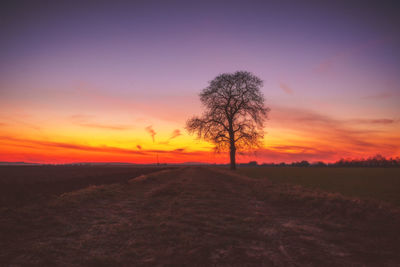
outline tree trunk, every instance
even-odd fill
[[[233,130],[233,124],[231,119],[229,119],[229,130],[230,148],[230,169],[232,170],[236,170],[236,162],[235,158],[236,154],[235,137],[235,134]]]
[[[235,159],[236,149],[234,145],[232,146],[231,144],[230,151],[230,169],[232,170],[236,170],[236,163]]]

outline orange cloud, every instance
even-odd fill
[[[86,151],[93,152],[111,153],[126,154],[134,154],[143,155],[151,153],[155,153],[166,154],[173,152],[186,153],[192,153],[196,154],[196,151],[190,152],[185,152],[185,148],[180,148],[172,150],[158,150],[154,149],[150,150],[142,150],[142,147],[139,145],[135,146],[141,150],[141,151],[130,149],[114,147],[104,145],[102,146],[89,146],[85,145],[75,144],[60,142],[44,141],[27,139],[16,138],[7,136],[0,136],[0,141],[4,141],[19,146],[31,148],[38,148],[42,147],[49,148],[58,148],[65,149]]]
[[[154,129],[153,130],[152,126],[149,126],[144,129],[151,135],[153,142],[155,141],[155,137],[156,133]]]
[[[175,129],[172,133],[168,140],[161,142],[158,143],[160,144],[169,144],[169,141],[182,135],[179,129]]]
[[[338,151],[337,157],[341,158],[340,153],[369,156],[379,153],[384,154],[389,156],[398,155],[400,147],[400,138],[395,130],[387,127],[396,122],[395,120],[386,118],[382,119],[368,119],[340,120],[308,110],[278,107],[274,107],[274,111],[271,115],[271,120],[276,128],[279,128],[279,132],[285,132],[290,133],[297,139],[279,140],[279,142],[286,142],[290,145],[295,145],[301,143],[313,148],[318,148],[319,152],[326,151]],[[302,152],[309,152],[312,150],[307,150]]]
[[[182,135],[179,129],[175,129],[172,133],[169,139],[170,140],[175,138],[181,135]]]
[[[46,141],[18,138],[7,136],[0,136],[0,161],[21,161],[57,163],[74,162],[123,162],[146,163],[152,163],[156,162],[158,156],[160,162],[174,163],[183,162],[225,162],[227,155],[223,154],[219,155],[214,154],[208,151],[189,151],[184,148],[179,148],[171,150],[159,150],[155,149],[147,150],[140,150],[107,146],[91,146],[61,142]]]
[[[38,140],[22,139],[11,137],[3,136],[0,137],[0,141],[7,141],[19,146],[34,148],[42,147],[53,148],[57,148],[77,150],[87,151],[94,152],[116,153],[133,154],[144,154],[140,151],[121,148],[106,146],[96,147],[77,144],[73,144],[60,142],[42,141]]]

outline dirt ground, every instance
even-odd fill
[[[119,184],[93,186],[65,194],[51,200],[46,205],[33,204],[18,208],[2,208],[0,220],[0,265],[5,266],[35,265],[40,266],[240,266],[400,266],[400,216],[397,208],[377,202],[354,199],[294,186],[272,184],[266,179],[253,179],[225,170],[203,167],[187,167],[162,171],[141,176]]]

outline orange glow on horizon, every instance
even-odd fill
[[[185,114],[175,117],[173,121],[155,117],[151,114],[143,114],[136,116],[126,114],[136,114],[135,111],[109,114],[98,110],[95,116],[82,113],[67,115],[62,111],[47,113],[38,108],[29,114],[18,111],[0,113],[0,161],[19,161],[45,163],[103,162],[157,163],[178,163],[191,162],[226,163],[230,160],[227,153],[214,153],[212,145],[187,134],[183,127],[187,118]],[[258,161],[259,163],[268,162],[289,162],[305,160],[312,162],[320,161],[333,162],[343,158],[365,158],[379,154],[388,157],[398,157],[400,144],[400,125],[399,121],[384,119],[335,119],[307,110],[283,108],[273,106],[271,116],[267,124],[263,147],[253,151],[243,151],[237,154],[238,162]]]

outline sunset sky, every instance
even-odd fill
[[[400,157],[400,10],[393,1],[258,1],[14,1],[0,8],[0,161],[18,161],[48,163],[91,162],[128,162],[143,163],[162,162],[229,162],[227,153],[217,154],[213,152],[213,145],[190,136],[184,128],[186,120],[202,111],[198,94],[218,74],[240,70],[250,71],[265,81],[262,91],[271,110],[265,130],[264,147],[252,152],[244,151],[238,156],[239,163],[254,160],[260,162],[289,162],[302,160],[331,162],[344,158],[357,158],[373,156],[378,153],[388,157]]]

